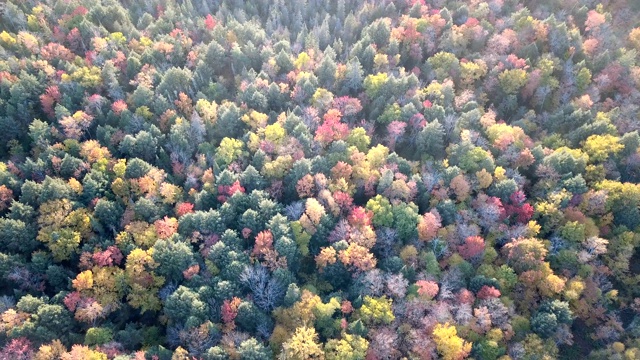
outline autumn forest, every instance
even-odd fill
[[[640,2],[634,0],[90,0],[0,0],[0,360],[437,360],[640,359]]]

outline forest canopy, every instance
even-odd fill
[[[0,359],[124,360],[128,359],[207,360],[325,359],[330,360],[437,359],[462,360],[640,359],[640,3],[632,0],[403,0],[251,1],[213,0],[8,0],[0,3]]]

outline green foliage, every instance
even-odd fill
[[[418,136],[417,143],[419,152],[429,155],[436,159],[438,159],[444,156],[445,142],[445,133],[444,128],[439,121],[436,120],[428,123],[421,131]]]
[[[85,344],[90,346],[99,345],[103,345],[109,342],[113,339],[113,334],[110,328],[98,328],[94,327],[87,330],[85,337]]]
[[[560,147],[551,154],[544,158],[543,163],[544,164],[551,167],[561,175],[572,173],[574,175],[583,174],[586,168],[586,166],[589,160],[589,156],[580,150],[578,149],[572,149],[565,147]]]
[[[267,360],[272,358],[270,350],[253,338],[251,338],[242,342],[237,350],[241,360]]]
[[[168,297],[164,306],[164,311],[167,317],[176,323],[183,324],[187,327],[193,327],[198,326],[206,321],[209,308],[207,304],[203,300],[198,293],[184,286],[180,286],[177,290]]]
[[[376,196],[368,201],[366,205],[366,209],[373,212],[373,216],[372,221],[375,226],[382,226],[391,227],[393,223],[394,219],[394,215],[392,211],[392,207],[389,201],[385,198],[380,195],[376,195]]]
[[[449,154],[449,160],[451,165],[456,165],[467,173],[469,174],[473,174],[482,169],[484,169],[489,172],[493,172],[495,165],[491,153],[479,147],[473,145],[467,142],[464,142],[460,144],[454,144],[448,147],[447,151]]]
[[[394,220],[393,223],[393,227],[397,230],[400,239],[406,242],[417,237],[417,227],[419,218],[418,207],[412,203],[401,203],[401,204],[394,206],[392,210]]]
[[[447,52],[441,51],[430,57],[427,61],[433,70],[435,71],[436,77],[440,82],[447,78],[458,73],[460,70],[460,65],[459,61],[454,54]]]
[[[366,353],[369,343],[367,340],[357,335],[353,335],[344,333],[342,339],[330,339],[325,346],[325,358],[328,360],[361,360],[365,359]]]
[[[189,267],[195,263],[195,258],[191,246],[182,241],[177,234],[167,239],[163,239],[157,240],[153,247],[153,258],[156,263],[159,264],[155,272],[169,281],[178,282],[184,278],[184,273]]]
[[[373,99],[381,95],[383,87],[387,84],[388,80],[388,75],[385,73],[379,73],[375,75],[371,75],[367,76],[364,80],[364,86],[366,94],[369,98]]]
[[[450,0],[398,2],[238,1],[6,1],[0,8],[0,358],[15,359],[297,359],[472,359],[640,358],[638,319],[632,319],[640,297],[637,252],[640,242],[640,136],[637,132],[640,32],[633,20],[635,1],[526,2],[526,7],[514,1],[463,2]]]
[[[498,75],[501,87],[506,94],[514,94],[527,83],[528,75],[525,70],[521,69],[512,69],[510,70],[506,70]]]
[[[242,155],[243,148],[244,146],[242,142],[238,140],[229,138],[223,138],[217,150],[216,156],[219,166],[223,167],[229,164]]]

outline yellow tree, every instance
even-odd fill
[[[47,245],[56,261],[61,261],[69,259],[79,246],[82,238],[86,238],[90,235],[91,231],[90,219],[85,209],[72,211],[72,204],[68,199],[49,201],[41,205],[38,221],[40,228],[37,239]]]
[[[610,155],[617,153],[624,149],[624,145],[620,143],[618,137],[607,134],[605,135],[592,135],[587,138],[584,143],[584,150],[589,155],[589,159],[593,162],[603,162],[607,160]]]
[[[153,251],[152,249],[146,251],[138,248],[132,251],[127,257],[125,269],[125,280],[130,289],[127,299],[129,303],[132,307],[140,309],[143,313],[149,310],[159,310],[161,306],[160,301],[157,295],[160,288],[164,282],[164,278],[154,274],[153,271],[157,266],[152,257]]]
[[[116,266],[110,266],[102,267],[96,266],[92,269],[93,281],[93,286],[91,290],[91,297],[95,298],[99,303],[109,310],[114,310],[119,307],[121,299],[124,294],[124,270]]]
[[[501,86],[505,93],[510,94],[515,94],[521,87],[525,85],[528,79],[528,75],[525,70],[519,69],[510,69],[503,72],[499,74],[498,78]]]
[[[52,342],[48,344],[41,345],[35,355],[34,360],[49,360],[60,359],[65,352],[66,354],[66,347],[57,339]]]
[[[365,295],[362,307],[359,310],[359,316],[366,324],[389,324],[394,321],[395,317],[392,310],[392,299],[388,299],[385,297],[375,298]]]
[[[320,297],[305,289],[303,290],[299,301],[289,308],[284,308],[280,307],[274,310],[273,314],[278,324],[292,331],[301,324],[305,324],[312,323],[316,318],[313,310],[317,305],[323,303]]]
[[[639,50],[640,50],[640,26],[639,28],[635,28],[630,31],[629,36],[629,40],[634,47]]]
[[[444,360],[460,360],[466,358],[469,354],[471,350],[472,344],[457,336],[457,331],[455,327],[446,323],[444,324],[437,324],[433,331],[433,335],[438,351],[442,356]]]
[[[327,360],[358,360],[365,359],[366,354],[369,344],[367,340],[357,335],[353,335],[345,333],[344,332],[341,339],[332,339],[328,341],[325,347],[325,355]]]
[[[76,360],[80,359],[89,360],[108,360],[107,355],[103,353],[98,351],[92,350],[87,346],[81,345],[73,345],[71,351],[65,353],[61,355],[61,360]]]
[[[283,348],[279,359],[296,360],[324,359],[324,353],[321,345],[318,341],[318,336],[314,328],[304,326],[298,328],[290,339],[283,344]]]

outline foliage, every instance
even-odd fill
[[[472,344],[463,340],[462,338],[458,337],[456,328],[447,323],[445,324],[437,324],[433,331],[434,340],[437,346],[438,352],[442,355],[443,359],[452,360],[465,358],[470,353]]]
[[[4,0],[0,8],[0,359],[438,359],[634,359],[640,357],[640,280],[636,258],[640,242],[640,143],[637,102],[640,97],[640,6],[633,0],[513,1],[229,1]]]

